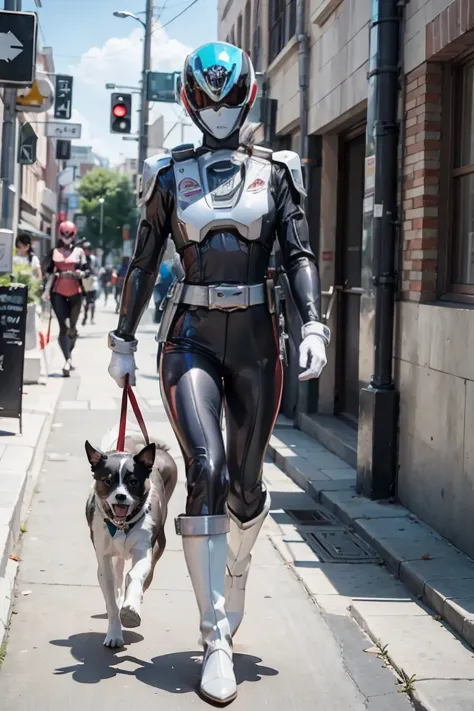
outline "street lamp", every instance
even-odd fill
[[[148,134],[149,108],[147,98],[147,74],[151,67],[151,42],[153,11],[153,0],[146,0],[146,8],[145,12],[146,18],[145,23],[134,13],[127,11],[117,11],[113,12],[114,16],[122,19],[131,18],[137,21],[143,26],[145,31],[142,75],[141,98],[141,108],[139,138],[139,154],[138,158],[139,172],[142,171],[143,162],[146,160],[148,151]]]
[[[100,246],[102,247],[103,224],[104,220],[104,199],[102,196],[100,199],[99,197],[100,209]]]
[[[129,17],[136,20],[141,23],[146,30],[146,26],[144,22],[135,14],[131,12],[127,11],[116,11],[112,13],[115,17],[122,18],[127,18]]]

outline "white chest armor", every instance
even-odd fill
[[[203,242],[210,231],[237,231],[242,238],[251,241],[257,240],[261,234],[262,218],[270,212],[271,200],[269,191],[272,165],[269,159],[256,156],[249,156],[238,151],[223,150],[175,163],[173,167],[176,183],[177,217],[188,242],[198,243]]]

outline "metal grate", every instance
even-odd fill
[[[304,536],[308,543],[321,558],[322,562],[355,563],[373,563],[379,561],[379,557],[376,552],[355,534],[346,529],[341,528],[328,531],[319,530],[308,532]]]
[[[318,509],[296,510],[286,510],[286,513],[292,517],[296,522],[298,524],[304,526],[333,526],[336,524],[340,524],[329,512],[322,508],[316,508]]]

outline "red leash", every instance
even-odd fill
[[[123,391],[121,410],[117,448],[119,452],[124,452],[126,428],[127,406],[127,402],[129,398],[134,413],[147,445],[149,444],[149,438],[142,414],[139,407],[133,390],[129,383],[128,373],[125,377],[125,383]]]

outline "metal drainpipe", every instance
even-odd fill
[[[305,0],[298,0],[296,11],[296,33],[298,44],[299,70],[300,108],[300,130],[298,151],[302,162],[306,189],[309,195],[308,142],[308,78],[309,68],[308,37],[305,30]]]
[[[368,137],[368,145],[372,143],[375,162],[374,208],[368,226],[373,238],[374,342],[374,370],[368,387],[362,389],[360,394],[357,491],[373,499],[388,498],[394,494],[397,464],[397,434],[399,403],[399,394],[393,381],[393,338],[397,276],[395,272],[398,220],[397,208],[399,127],[398,119],[401,46],[400,24],[403,20],[404,0],[372,0],[371,45],[374,49],[369,68],[369,80],[373,86],[369,96],[368,114],[373,114],[373,132]]]

